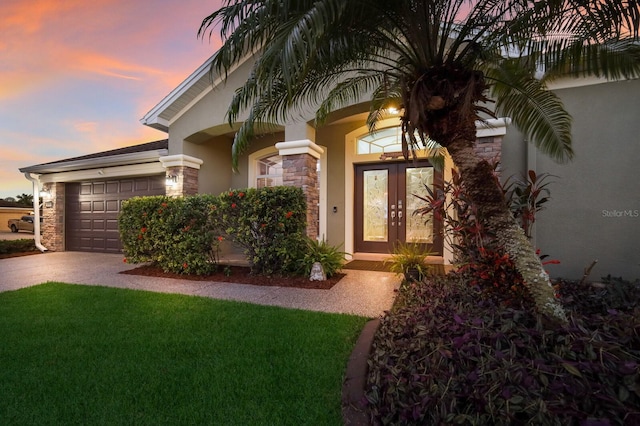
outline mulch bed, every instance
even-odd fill
[[[322,289],[327,290],[331,288],[345,276],[345,274],[339,273],[324,281],[310,281],[308,277],[300,276],[270,276],[254,275],[250,273],[250,268],[241,266],[230,266],[230,275],[224,273],[225,266],[221,266],[217,272],[209,275],[187,275],[165,272],[161,268],[150,265],[143,265],[130,270],[119,272],[124,274],[177,279],[195,281],[209,281],[224,282],[262,286],[268,286],[289,287],[309,289]]]
[[[31,255],[40,254],[42,253],[38,250],[33,250],[35,251],[26,252],[12,253],[4,254],[0,254],[0,259],[4,259],[9,258],[26,256]]]

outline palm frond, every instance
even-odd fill
[[[501,113],[512,118],[514,125],[524,132],[528,139],[544,152],[558,161],[566,161],[572,158],[573,152],[571,145],[571,117],[564,107],[560,99],[552,92],[546,89],[544,83],[534,78],[530,71],[521,67],[517,60],[503,61],[499,66],[487,69],[487,78],[493,82],[491,90],[497,100],[496,107]]]

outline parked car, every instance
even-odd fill
[[[10,219],[8,222],[8,226],[12,232],[16,233],[20,231],[25,231],[33,233],[34,231],[34,216],[29,215],[25,215],[18,219]],[[42,223],[42,218],[40,220]]]

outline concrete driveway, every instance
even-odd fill
[[[380,317],[387,310],[391,308],[400,280],[396,275],[384,272],[345,270],[346,276],[330,290],[322,290],[258,286],[228,283],[182,280],[121,274],[119,272],[136,267],[123,263],[123,255],[75,252],[49,252],[47,253],[4,259],[0,259],[0,291],[8,291],[52,281],[89,285],[95,285],[170,293],[176,293],[221,299],[242,301],[259,304],[326,312],[355,314],[372,318]]]
[[[7,240],[28,239],[32,239],[34,238],[34,234],[29,232],[20,232],[14,233],[7,229],[6,231],[1,229],[0,234],[0,240]]]

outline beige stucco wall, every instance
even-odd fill
[[[543,252],[560,261],[560,265],[548,265],[548,271],[554,277],[579,278],[592,260],[599,260],[590,278],[596,280],[608,274],[629,279],[640,278],[640,252],[637,245],[640,240],[640,174],[637,170],[640,159],[640,108],[638,102],[640,91],[640,80],[636,80],[562,89],[556,91],[573,117],[573,134],[574,160],[564,165],[556,163],[543,154],[535,152],[528,161],[540,173],[545,172],[557,176],[550,187],[552,199],[546,205],[546,209],[539,214],[536,229],[536,244]],[[503,160],[507,173],[523,173],[527,166],[527,146],[518,132],[511,128],[503,144]]]

